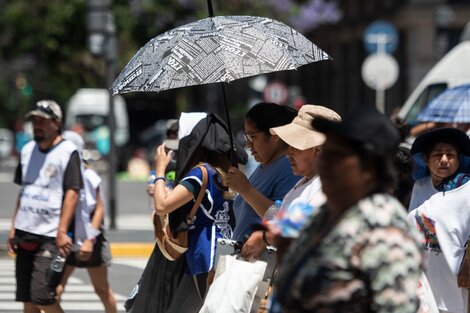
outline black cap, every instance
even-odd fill
[[[415,139],[411,148],[411,154],[413,155],[424,152],[429,149],[430,149],[436,144],[440,142],[448,143],[454,145],[456,149],[460,151],[460,153],[465,155],[470,156],[470,139],[465,132],[455,128],[437,128],[428,131],[422,134]]]
[[[312,125],[315,129],[327,135],[334,134],[339,137],[357,144],[361,144],[366,150],[375,155],[384,157],[391,156],[397,151],[400,140],[400,135],[398,130],[389,118],[372,107],[362,107],[354,111],[340,122],[333,122],[329,120],[318,118],[312,121]]]

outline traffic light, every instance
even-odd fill
[[[27,79],[23,74],[18,74],[15,81],[16,86],[19,90],[22,96],[27,97],[31,96],[33,92],[33,88],[32,87],[29,83]]]
[[[94,56],[98,57],[107,56],[109,52],[114,52],[109,46],[110,38],[114,38],[115,29],[113,16],[111,9],[112,0],[87,0],[87,17],[86,21],[88,34],[88,49]]]

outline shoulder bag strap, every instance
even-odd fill
[[[192,221],[204,197],[205,192],[207,188],[208,179],[208,175],[207,170],[203,165],[198,165],[202,172],[202,182],[200,190],[197,198],[187,218],[188,221]]]

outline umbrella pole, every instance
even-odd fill
[[[209,17],[213,17],[214,16],[213,9],[212,5],[211,0],[207,0],[207,4],[208,8]]]
[[[229,137],[230,143],[230,156],[231,162],[233,166],[238,167],[238,163],[235,152],[235,148],[233,140],[231,124],[229,114],[226,96],[225,85],[224,83],[221,83],[223,96],[224,106],[227,124]]]

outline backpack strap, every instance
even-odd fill
[[[202,173],[202,182],[200,190],[197,198],[196,199],[194,204],[188,216],[187,215],[187,220],[188,224],[192,224],[194,220],[194,218],[201,203],[203,199],[206,189],[207,189],[208,177],[207,169],[201,164],[197,165],[197,167],[201,169]]]

